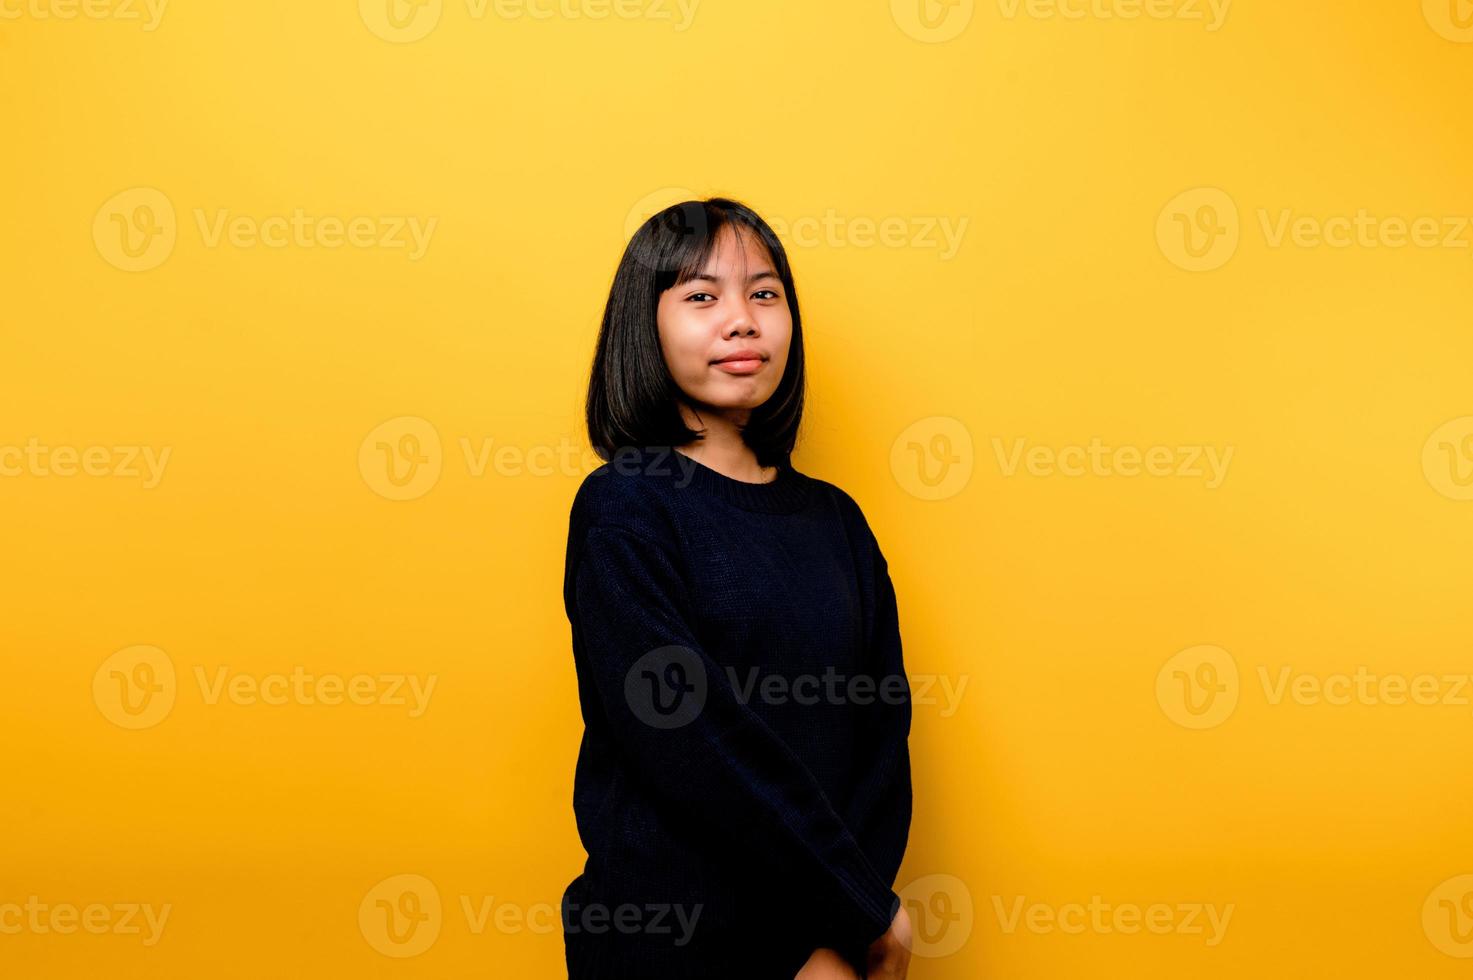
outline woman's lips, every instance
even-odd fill
[[[742,359],[728,360],[715,362],[716,367],[730,374],[752,374],[759,370],[764,362],[760,359],[755,358],[751,359]]]

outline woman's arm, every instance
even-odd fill
[[[859,751],[865,761],[864,775],[844,810],[846,817],[881,876],[893,882],[906,847],[912,814],[912,794],[909,740],[912,718],[912,699],[904,662],[896,595],[886,559],[872,533],[869,540],[873,603],[873,616],[867,640],[867,664],[876,679],[879,695],[869,707]]]
[[[867,524],[862,527],[869,554],[864,584],[872,598],[870,620],[866,637],[867,670],[873,672],[879,697],[870,705],[857,750],[864,761],[862,777],[841,813],[881,879],[893,885],[907,846],[912,816],[912,792],[909,738],[912,716],[911,694],[905,668],[896,596],[885,557]],[[840,949],[844,956],[863,963],[867,952],[863,947]]]
[[[621,752],[654,790],[748,866],[780,868],[784,884],[797,890],[773,895],[800,915],[812,916],[815,946],[864,949],[888,931],[900,901],[878,872],[809,770],[787,745],[737,696],[725,674],[694,636],[685,584],[667,547],[629,528],[602,521],[589,529],[570,565],[570,615],[576,639],[586,655],[578,664],[580,683],[591,688]],[[704,699],[692,716],[654,717],[646,690],[668,682]]]
[[[887,932],[871,945],[859,962],[864,965],[864,980],[906,980],[911,954],[912,931],[908,913],[902,906]],[[860,976],[854,964],[837,950],[826,948],[816,949],[793,980],[859,980]]]
[[[815,950],[808,960],[795,976],[793,980],[859,980],[859,975],[855,968],[835,950],[828,948],[820,948]]]
[[[901,906],[889,930],[868,949],[864,977],[868,980],[906,980],[911,955],[912,941],[911,925],[907,911]]]

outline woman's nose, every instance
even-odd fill
[[[736,334],[750,335],[757,332],[757,323],[748,304],[744,301],[739,301],[736,309],[732,312],[731,317],[727,325],[726,334],[730,336]]]
[[[754,336],[759,332],[755,321],[749,317],[742,317],[733,320],[728,326],[726,332],[726,336]]]

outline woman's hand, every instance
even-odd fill
[[[857,972],[837,951],[827,948],[817,948],[793,980],[859,980]]]
[[[905,980],[911,955],[912,931],[908,913],[902,905],[899,909],[888,931],[869,947],[865,977],[869,980]]]

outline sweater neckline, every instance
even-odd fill
[[[752,483],[728,476],[675,449],[661,450],[665,455],[663,464],[652,468],[651,472],[668,474],[667,478],[675,489],[692,489],[717,498],[746,511],[764,513],[791,513],[803,508],[808,498],[809,479],[792,467],[790,461],[778,464],[776,478],[765,483]]]

